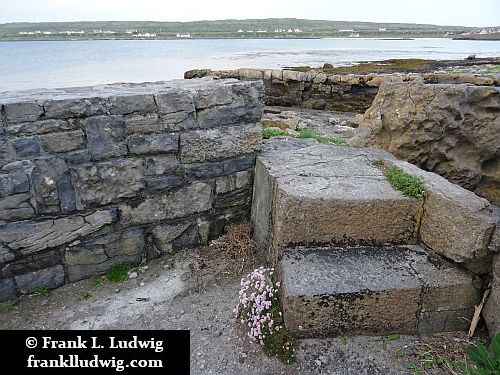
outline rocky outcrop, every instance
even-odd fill
[[[243,68],[235,70],[216,70],[204,69],[185,71],[184,78],[189,79],[209,76],[219,78],[234,78],[242,80],[263,80],[265,87],[265,104],[273,106],[298,106],[306,108],[331,110],[335,111],[363,113],[371,106],[381,84],[385,82],[401,82],[420,81],[426,83],[467,83],[475,85],[500,85],[500,76],[496,75],[458,74],[448,72],[430,73],[391,73],[343,74],[333,73],[327,69],[316,69],[306,68],[276,70],[272,69],[251,69]],[[345,71],[350,71],[347,66]]]
[[[0,301],[22,293],[29,293],[40,287],[54,288],[68,281],[74,281],[104,272],[114,264],[138,262],[143,258],[205,243],[221,231],[226,222],[249,216],[255,156],[260,147],[262,135],[259,122],[263,112],[261,82],[204,79],[196,81],[130,85],[115,85],[87,88],[5,93],[0,97]]]
[[[264,100],[267,105],[278,106],[298,106],[315,109],[323,109],[347,112],[355,112],[362,113],[371,105],[381,83],[385,81],[392,81],[401,82],[407,79],[415,79],[404,75],[385,75],[371,74],[367,75],[345,74],[327,74],[310,70],[305,71],[293,70],[249,69],[242,68],[237,70],[213,71],[208,69],[187,71],[184,76],[186,79],[209,76],[220,78],[236,78],[242,80],[263,80],[265,88]]]
[[[417,82],[383,83],[372,105],[360,122],[357,137],[351,144],[358,146],[378,145],[392,152],[397,156],[423,168],[437,173],[451,181],[488,199],[493,203],[500,204],[500,88],[492,86],[452,85],[445,84],[433,85]]]

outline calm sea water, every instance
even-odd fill
[[[365,39],[270,40],[180,40],[150,41],[142,40],[112,41],[0,42],[0,91],[34,88],[46,88],[80,86],[119,82],[141,82],[166,80],[182,78],[184,71],[197,68],[230,69],[243,67],[274,68],[300,65],[319,66],[327,62],[337,65],[354,62],[399,58],[459,59],[474,53],[479,57],[500,56],[500,41],[455,41],[446,39],[387,40]]]

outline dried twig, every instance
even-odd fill
[[[481,301],[479,305],[475,306],[475,311],[470,326],[468,333],[468,337],[471,338],[474,334],[477,325],[479,321],[481,312],[484,305],[490,292],[491,288],[491,282],[486,289],[484,293]]]

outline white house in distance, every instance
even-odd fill
[[[191,38],[191,37],[190,33],[182,32],[184,33],[177,33],[176,36],[178,38]]]

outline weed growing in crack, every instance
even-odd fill
[[[42,286],[44,287],[39,287],[35,289],[34,294],[34,295],[39,296],[46,296],[48,295],[50,290],[47,286]]]

